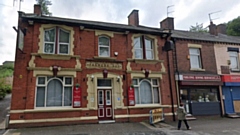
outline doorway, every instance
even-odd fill
[[[113,120],[113,116],[112,101],[112,86],[111,82],[113,82],[109,79],[98,79],[97,83],[98,87],[97,92],[97,98],[98,114],[98,119],[101,120]]]
[[[98,89],[98,119],[101,120],[112,120],[112,98],[111,100],[112,91],[110,90]]]

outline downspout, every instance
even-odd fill
[[[169,62],[170,64],[169,59],[169,52],[167,52],[167,57],[168,65],[167,63],[168,67],[168,73],[169,71],[168,75],[170,87],[170,93],[171,101],[171,105],[172,115],[173,113],[172,117],[173,115],[173,121],[175,121],[175,117],[174,106],[173,94],[172,89],[171,73],[170,69],[170,65]]]
[[[178,80],[175,80],[175,84],[177,95],[176,94],[177,98],[177,104],[179,107],[180,101],[180,95],[179,97],[180,94],[178,82],[180,80],[178,68],[178,64],[177,60],[178,62],[177,56],[176,43],[176,39],[173,38],[174,46],[174,50],[172,51],[175,51],[175,61],[174,61],[176,66],[175,71],[175,72],[177,75]]]
[[[129,106],[128,102],[129,102],[128,87],[128,77],[127,76],[128,74],[125,70],[125,80],[123,81],[127,82],[124,84],[126,84],[125,88],[126,88],[127,101],[127,105],[126,103],[127,107],[127,110],[128,122],[130,122],[129,114],[130,116],[129,111]],[[127,60],[129,56],[128,44],[129,42],[128,43],[129,38],[128,33],[129,35],[129,31],[127,31],[126,33],[125,31],[126,37],[126,50],[127,54],[126,65],[126,71],[127,69],[128,60]],[[131,64],[130,65],[131,67]]]

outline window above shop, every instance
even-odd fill
[[[230,69],[233,71],[239,71],[240,70],[239,65],[239,53],[236,51],[229,51],[228,54],[229,52],[230,62]]]
[[[202,65],[201,58],[200,48],[189,48],[190,59],[190,63],[191,69],[202,69]]]

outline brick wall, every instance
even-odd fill
[[[199,74],[217,74],[216,62],[215,59],[214,48],[213,43],[205,42],[198,41],[198,42],[191,41],[185,40],[177,40],[176,43],[177,62],[178,69],[180,73]],[[190,59],[187,58],[189,54],[189,49],[188,45],[189,43],[192,44],[197,44],[202,45],[201,52],[201,61],[203,68],[206,70],[201,72],[197,71],[190,71]]]
[[[23,28],[28,27],[26,34],[24,38],[24,45],[23,52],[18,49],[16,51],[15,68],[13,86],[12,102],[11,106],[11,110],[17,110],[34,109],[35,99],[36,79],[33,75],[33,70],[27,70],[28,64],[31,58],[31,53],[37,53],[39,48],[38,44],[40,40],[39,41],[40,30],[41,24],[34,22],[34,25],[29,25],[25,22],[21,22],[19,26]],[[92,74],[98,72],[102,72],[102,69],[86,69],[86,61],[93,60],[93,56],[98,56],[98,36],[96,36],[94,30],[85,29],[83,30],[79,30],[79,27],[71,26],[74,30],[74,55],[79,55],[82,69],[82,71],[77,71],[77,76],[74,80],[74,84],[79,83],[82,89],[82,106],[83,108],[87,107],[88,102],[86,97],[88,96],[86,83],[89,78],[87,78],[87,74]],[[111,43],[110,52],[110,57],[116,57],[116,62],[120,62],[123,66],[123,70],[109,70],[109,72],[116,74],[125,75],[125,79],[121,81],[123,81],[123,90],[124,104],[126,107],[128,103],[127,98],[127,87],[131,85],[132,81],[131,78],[130,73],[126,73],[127,58],[132,58],[132,45],[131,37],[133,33],[130,32],[129,34],[121,33],[114,33],[113,38],[110,38],[110,45]],[[158,48],[159,59],[163,61],[166,69],[166,73],[162,74],[162,80],[160,80],[161,103],[165,105],[171,105],[171,98],[170,87],[169,83],[167,53],[162,51],[162,47],[164,44],[165,40],[157,36],[159,48]],[[71,117],[78,117],[85,116],[86,113],[91,116],[97,115],[97,111],[85,111],[83,112],[69,112],[47,113],[19,113],[11,114],[10,120],[34,119],[55,118],[62,118],[66,116]],[[72,58],[69,60],[59,60],[43,59],[37,55],[34,61],[37,67],[43,67],[48,68],[53,65],[59,66],[63,68],[75,68],[76,63],[76,59]],[[160,62],[153,64],[143,64],[132,62],[131,66],[132,70],[141,72],[141,69],[148,69],[152,71],[159,71],[163,68]],[[128,110],[130,114],[145,114],[149,113],[149,108],[141,108],[139,109],[128,109],[130,110],[123,109],[122,111],[116,110],[116,114],[128,114]],[[172,91],[174,100],[174,104],[176,104],[176,92],[175,87],[173,67],[172,60],[172,55],[173,54],[169,53],[170,57],[170,63],[172,87]],[[172,109],[166,109],[165,113],[170,113]],[[118,52],[118,56],[114,56],[114,52]],[[130,120],[128,119],[121,119],[124,120]],[[14,125],[17,127],[20,125]]]

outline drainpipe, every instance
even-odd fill
[[[169,53],[167,50],[167,57],[168,65],[167,63],[168,67],[168,73],[169,71],[168,75],[170,87],[170,91],[171,103],[172,115],[173,113],[172,117],[173,115],[173,121],[177,121],[175,119],[174,104],[173,96],[172,87],[171,74],[170,64],[168,63],[170,63],[169,58]]]
[[[180,103],[180,95],[179,97],[180,94],[178,82],[180,80],[178,68],[178,64],[177,60],[178,62],[177,56],[176,43],[176,39],[173,39],[174,43],[175,47],[174,45],[174,50],[172,51],[175,51],[175,61],[174,61],[176,66],[175,69],[175,73],[177,74],[178,78],[179,79],[175,81],[175,86],[176,84],[175,88],[176,86],[177,96],[176,94],[177,102],[178,107]]]

